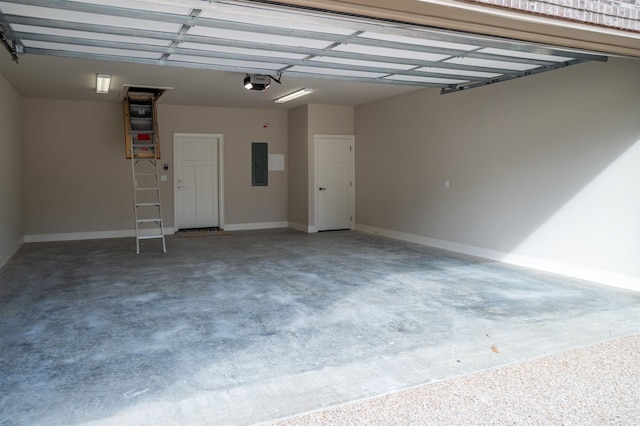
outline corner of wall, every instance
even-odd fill
[[[0,73],[0,153],[0,205],[2,205],[2,215],[0,215],[0,267],[4,266],[19,249],[24,242],[25,224],[25,194],[24,178],[25,160],[25,148],[23,98],[6,78]]]
[[[9,247],[4,253],[0,254],[0,269],[6,265],[11,258],[15,255],[25,242],[25,237],[22,237]]]
[[[288,225],[289,228],[300,231],[306,233],[316,233],[318,229],[314,226],[308,226],[308,225],[291,222],[289,222]]]

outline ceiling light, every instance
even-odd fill
[[[108,93],[109,91],[111,76],[107,74],[97,74],[96,79],[96,93]]]
[[[275,103],[282,103],[287,102],[305,95],[309,94],[313,92],[313,89],[304,88],[286,95],[279,98],[275,100]]]
[[[244,87],[249,90],[265,90],[270,87],[271,81],[271,77],[266,75],[253,74],[255,75],[247,75],[244,79]]]

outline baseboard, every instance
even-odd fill
[[[640,292],[640,277],[622,274],[575,265],[556,262],[550,260],[514,254],[507,254],[500,261],[506,263],[558,274],[619,288]]]
[[[316,227],[314,226],[310,226],[302,224],[295,223],[293,222],[288,222],[288,227],[302,232],[309,233],[314,233],[318,232]]]
[[[116,238],[135,237],[135,230],[117,230],[115,231],[101,231],[87,232],[67,233],[45,234],[34,234],[25,236],[25,242],[29,243],[36,242],[74,241],[75,240],[102,239]],[[175,233],[174,228],[164,228],[165,235],[170,235]],[[144,231],[140,233],[144,235]]]
[[[308,226],[306,225],[293,222],[288,222],[288,227],[293,229],[299,231],[307,233],[308,231]]]
[[[253,223],[231,224],[225,224],[223,228],[226,231],[234,231],[251,230],[268,229],[285,228],[289,227],[289,223],[285,221],[281,222],[271,222]]]
[[[432,247],[492,260],[533,269],[557,274],[629,290],[640,292],[640,277],[599,270],[532,257],[509,253],[467,245],[391,230],[358,224],[355,229],[370,234],[379,235]]]
[[[21,236],[21,238],[11,245],[5,252],[0,255],[0,268],[2,268],[15,254],[22,246],[25,242],[25,238]]]

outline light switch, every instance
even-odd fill
[[[167,175],[161,175],[160,178],[160,180],[164,182],[167,181]]]

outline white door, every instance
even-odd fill
[[[183,134],[174,134],[175,207],[175,226],[177,230],[182,229],[212,227],[220,227],[219,155],[221,140],[220,135]]]
[[[316,151],[316,201],[316,215],[317,231],[348,229],[353,229],[353,212],[354,208],[353,197],[353,145],[354,140],[352,136],[327,136],[317,135],[315,139]]]

